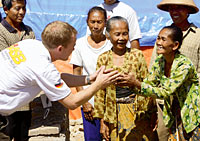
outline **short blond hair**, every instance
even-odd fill
[[[48,24],[43,31],[41,35],[43,44],[48,48],[55,48],[61,45],[65,47],[67,46],[67,45],[71,40],[71,38],[77,34],[77,30],[72,26],[66,22],[59,21],[55,21]]]

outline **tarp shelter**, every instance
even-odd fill
[[[78,31],[78,38],[84,36],[86,32],[86,19],[88,10],[92,7],[98,5],[104,1],[102,0],[57,0],[59,1],[51,0],[27,0],[27,12],[24,21],[26,24],[31,26],[36,34],[37,39],[41,40],[41,32],[48,23],[57,20],[65,21],[69,23],[75,27]],[[158,33],[161,28],[166,25],[170,25],[172,22],[168,13],[160,10],[155,6],[160,3],[161,0],[121,0],[132,7],[136,11],[138,18],[143,38],[140,41],[141,46],[150,46],[154,45],[155,40]],[[199,13],[190,15],[189,19],[199,27],[200,27],[200,11]],[[200,0],[193,0],[199,8],[200,8]],[[2,8],[1,11],[4,15]]]

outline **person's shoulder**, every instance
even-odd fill
[[[87,36],[85,34],[85,36],[78,38],[76,42],[81,42],[86,40]]]
[[[137,55],[143,55],[142,51],[138,49],[134,48],[127,48],[130,49],[130,52]]]
[[[1,22],[0,21],[0,26],[3,27],[4,27]]]
[[[104,3],[100,3],[102,4],[96,5],[99,7],[104,8]]]
[[[39,56],[44,54],[44,50],[46,50],[43,44],[41,43],[43,42],[35,39],[25,39],[21,41],[16,43],[15,46],[18,46],[22,52],[26,53],[25,54],[29,59],[29,61],[34,62],[34,60],[38,60],[36,56]],[[30,59],[32,57],[35,59]],[[41,61],[40,59],[39,63]]]
[[[135,10],[129,5],[125,3],[120,1],[118,4],[118,6],[126,8],[125,10],[134,11],[135,13]]]
[[[87,37],[85,36],[81,37],[76,40],[76,42],[75,48],[83,48],[84,45],[85,47],[85,42],[87,41]]]
[[[25,39],[17,43],[23,45],[36,46],[43,46],[42,42],[38,40],[34,39]]]
[[[198,27],[193,23],[190,25],[190,29],[191,29],[198,34],[200,34],[200,28]]]
[[[112,51],[113,50],[110,50],[106,51],[99,55],[99,58],[103,58],[108,56]]]
[[[2,24],[1,22],[0,25],[0,32],[1,30],[0,35],[1,35],[5,33],[5,32],[9,32],[8,31]]]
[[[0,25],[0,30],[2,31],[3,30],[7,30],[3,24],[1,22]]]
[[[200,35],[200,28],[198,26],[196,29],[196,33],[199,35]],[[200,36],[197,37],[199,37],[200,39]]]
[[[24,22],[21,23],[22,27],[23,27],[28,30],[31,31],[33,31],[31,27],[31,26],[28,25],[23,23]]]
[[[189,58],[182,54],[178,54],[177,56],[176,54],[175,60],[179,62],[177,64],[180,66],[184,66],[184,68],[185,68],[189,67],[187,68],[194,67],[193,63],[192,62]]]
[[[111,48],[110,50],[108,50],[102,53],[101,55],[106,55],[112,52]]]
[[[188,63],[192,62],[189,58],[182,54],[178,54],[177,57],[180,61],[181,60],[180,62],[184,61],[185,62],[190,62]]]
[[[159,54],[156,58],[154,63],[157,64],[161,64],[162,61],[163,63],[164,59],[164,58],[162,54],[160,56]]]
[[[127,6],[125,7],[130,7],[130,8],[132,7],[124,2],[121,2],[121,0],[118,4],[118,5]]]
[[[28,25],[24,24],[25,27],[31,29],[33,29]]]

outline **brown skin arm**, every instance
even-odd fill
[[[82,105],[83,110],[85,119],[91,121],[93,121],[93,115],[92,115],[94,110],[93,105],[88,102],[86,102],[86,103]],[[82,67],[75,65],[73,65],[73,74],[77,75],[81,75],[82,73]],[[83,91],[83,87],[81,85],[80,87],[76,87],[77,92],[81,91],[82,89]]]
[[[75,65],[73,65],[73,74],[76,75],[82,75],[82,67]],[[81,86],[77,87],[76,88],[77,92],[81,91],[82,89],[83,91],[83,87]]]
[[[140,46],[139,39],[135,39],[137,40],[132,40],[131,43],[131,48],[141,49],[140,48]]]
[[[106,121],[105,123],[103,119],[100,119],[100,132],[102,136],[102,138],[106,140],[107,141],[109,141],[110,137],[109,132],[109,125]]]

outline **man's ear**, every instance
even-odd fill
[[[179,48],[179,44],[181,44],[177,41],[174,43],[175,45],[173,48],[174,51],[178,49]]]
[[[63,50],[63,46],[61,45],[60,45],[57,47],[57,51],[60,52]]]

